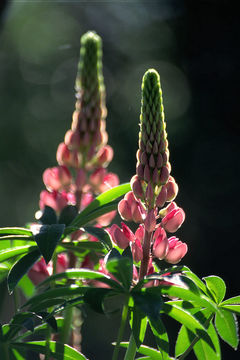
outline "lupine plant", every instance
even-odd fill
[[[2,324],[0,330],[0,346],[1,360],[26,359],[30,351],[37,358],[69,360],[88,359],[81,352],[81,313],[84,306],[90,306],[94,311],[109,316],[111,312],[121,311],[121,318],[117,339],[113,346],[112,360],[120,359],[120,348],[125,348],[123,359],[184,360],[192,350],[198,360],[221,360],[220,338],[236,349],[238,345],[238,332],[236,318],[240,313],[240,295],[225,300],[226,285],[219,276],[208,276],[201,279],[186,266],[178,264],[188,251],[188,246],[174,235],[185,219],[185,212],[174,201],[178,192],[178,186],[171,172],[169,152],[160,78],[156,70],[150,69],[143,75],[139,141],[137,156],[136,173],[128,183],[119,185],[118,176],[106,170],[113,157],[113,149],[107,144],[105,90],[103,81],[101,39],[95,32],[89,32],[81,37],[80,58],[76,82],[76,105],[73,115],[71,129],[66,132],[64,140],[57,148],[57,166],[44,170],[43,181],[46,187],[40,194],[39,210],[34,221],[22,227],[0,228],[0,280],[6,281],[8,292],[14,297],[15,313],[8,324]],[[169,338],[164,323],[169,317],[173,318],[180,326],[173,355],[169,353]],[[156,343],[155,349],[143,344],[148,327]],[[117,210],[122,220],[120,227],[113,222]],[[125,331],[127,324],[130,328],[130,337],[127,342]]]

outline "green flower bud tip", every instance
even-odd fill
[[[143,75],[142,88],[142,100],[141,104],[140,127],[139,139],[140,149],[139,149],[137,166],[138,172],[138,176],[147,183],[150,182],[153,184],[158,186],[166,183],[169,175],[168,168],[162,165],[168,165],[168,155],[166,127],[164,120],[164,110],[162,97],[162,93],[159,75],[155,69],[150,69]]]
[[[104,88],[102,70],[102,42],[100,37],[93,31],[89,31],[82,36],[80,41],[81,45],[80,52],[80,58],[78,66],[78,71],[76,81],[76,90],[79,91],[84,89],[91,93],[92,91],[96,90],[96,84],[103,92]]]

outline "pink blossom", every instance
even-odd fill
[[[155,230],[156,224],[156,218],[155,214],[154,209],[151,209],[147,214],[147,215],[144,222],[145,227],[146,231],[151,232]]]
[[[135,176],[133,176],[130,183],[131,185],[132,190],[136,198],[142,199],[144,194],[143,193],[142,182],[138,177],[136,174]]]
[[[141,243],[139,239],[137,238],[135,238],[131,245],[132,255],[135,262],[138,262],[142,260],[143,258],[143,252]]]
[[[156,199],[156,205],[159,207],[165,206],[164,205],[167,199],[167,190],[166,185],[164,186],[162,186],[162,188],[159,194]]]
[[[168,232],[173,233],[177,231],[180,226],[181,226],[185,219],[185,214],[182,208],[175,208],[166,215],[162,220],[161,224],[164,229]]]
[[[65,135],[64,141],[67,146],[70,150],[79,150],[80,144],[80,140],[79,131],[76,131],[68,130]]]
[[[162,260],[166,255],[167,254],[169,245],[166,233],[163,228],[159,227],[158,227],[154,234],[153,238],[154,242],[153,247],[153,254],[158,258]]]
[[[101,216],[96,219],[97,223],[101,225],[102,226],[107,226],[111,223],[113,219],[116,215],[116,211],[114,211],[116,210],[112,211]]]
[[[57,191],[61,190],[68,189],[71,183],[72,179],[71,173],[70,172],[66,166],[62,165],[60,166],[46,169],[43,174],[43,181],[45,185],[48,189]]]
[[[166,201],[171,201],[175,199],[178,193],[178,187],[177,183],[176,183],[174,178],[171,176],[170,176],[168,181],[166,185],[165,185],[167,192],[167,197]]]
[[[120,215],[124,220],[129,221],[133,221],[137,223],[142,223],[143,221],[143,216],[145,215],[145,211],[140,201],[136,199],[132,191],[129,191],[119,203],[118,207],[118,211]]]
[[[52,275],[53,269],[52,261],[50,261],[47,265],[43,257],[38,262],[36,262],[30,270],[29,269],[28,275],[30,279],[33,283],[35,285],[37,285],[47,278],[47,277]],[[63,272],[67,269],[68,265],[68,260],[66,254],[62,253],[57,256],[56,272],[58,273]]]
[[[79,151],[75,150],[70,151],[66,144],[62,143],[60,143],[57,150],[56,157],[57,161],[59,164],[60,165],[73,166],[71,167],[77,168],[79,165],[78,152]]]
[[[169,245],[169,249],[167,255],[165,256],[165,260],[170,263],[173,264],[175,264],[179,262],[186,254],[188,250],[187,244],[180,241],[179,240],[179,239],[174,236],[168,239]]]
[[[114,224],[110,227],[109,232],[110,234],[114,243],[121,248],[124,249],[128,246],[130,242],[129,237],[126,236],[123,231],[118,225]]]
[[[61,212],[62,209],[68,205],[69,199],[68,194],[65,192],[58,192],[56,191],[50,192],[46,190],[44,190],[40,193],[40,197],[39,206],[42,211],[46,205],[54,209],[57,213]]]
[[[105,145],[98,151],[97,156],[97,162],[98,166],[105,166],[111,162],[113,158],[114,153],[112,147],[108,145]]]

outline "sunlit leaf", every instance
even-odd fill
[[[92,202],[79,214],[76,217],[70,225],[71,226],[81,227],[85,225],[89,222],[104,214],[113,210],[117,209],[118,201],[113,201],[123,195],[127,192],[131,190],[130,184],[128,182],[127,184],[123,184],[115,187],[107,191],[100,195]],[[67,228],[66,231],[67,233]]]
[[[162,360],[168,360],[169,358],[169,341],[167,332],[165,327],[161,319],[162,318],[154,319],[150,318],[149,321],[150,326],[153,333],[154,334],[156,343],[157,343],[158,349],[162,357]]]
[[[132,282],[133,266],[133,264],[130,258],[126,256],[123,256],[119,258],[120,257],[111,258],[111,259],[107,261],[106,267],[110,274],[111,273],[118,280],[122,283],[123,287],[128,291],[130,287]]]
[[[237,348],[239,340],[238,335],[238,327],[236,319],[234,315],[230,312],[226,310],[221,308],[220,310],[220,314],[216,314],[215,321],[216,328],[218,332],[222,339],[235,349]]]
[[[218,304],[224,299],[226,291],[226,286],[224,280],[217,276],[209,276],[204,278],[203,278],[206,283],[206,285],[209,290],[213,295],[215,299],[215,300]]]
[[[31,237],[33,235],[32,232],[28,229],[17,227],[7,227],[3,228],[0,228],[0,236],[5,235],[26,235]]]
[[[220,304],[222,305],[219,307],[221,307],[232,312],[237,313],[235,314],[240,315],[240,305],[227,305],[229,304],[224,305]]]
[[[221,305],[229,304],[233,305],[231,304],[236,304],[240,305],[240,296],[237,296],[230,298],[222,302]]]
[[[122,291],[122,289],[121,285],[117,283],[117,282],[110,278],[111,277],[100,272],[95,271],[83,268],[78,270],[72,269],[67,269],[65,272],[56,274],[51,276],[47,278],[41,283],[37,286],[42,286],[47,284],[52,281],[60,280],[65,279],[85,279],[98,280],[98,281],[106,284],[116,289],[117,290]]]
[[[12,293],[15,287],[23,276],[26,274],[33,265],[40,257],[41,256],[39,250],[37,249],[25,255],[13,265],[8,275],[7,284],[8,282],[8,289],[10,294]]]
[[[129,321],[137,348],[143,343],[146,331],[147,325],[147,318],[146,314],[143,313],[139,307],[135,305],[131,299],[130,298],[129,305],[131,309]]]
[[[22,255],[30,252],[38,248],[36,246],[28,245],[23,245],[25,246],[20,246],[12,248],[10,248],[3,250],[0,251],[0,262],[3,262],[12,258],[16,256]]]
[[[142,345],[138,348],[137,352],[143,355],[149,356],[152,360],[161,360],[160,356],[159,351],[153,348],[143,345]],[[124,348],[128,348],[129,344],[129,342],[122,342],[121,341],[120,346]]]

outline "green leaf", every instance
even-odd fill
[[[106,267],[109,272],[118,280],[122,283],[123,287],[128,291],[130,287],[132,282],[133,268],[133,264],[130,258],[126,256],[123,256],[119,258],[115,257],[107,261]]]
[[[84,230],[88,233],[98,238],[99,240],[106,249],[108,251],[110,251],[112,248],[112,242],[110,236],[108,232],[102,228],[94,227],[84,227]]]
[[[198,287],[200,289],[206,294],[208,294],[206,286],[198,276],[189,269],[188,268],[185,270],[183,270],[183,274],[194,282]]]
[[[87,358],[82,354],[73,348],[68,345],[55,342],[56,341],[51,341],[50,340],[48,344],[47,341],[30,341],[32,342],[20,343],[11,343],[10,346],[13,349],[20,350],[18,349],[31,350],[41,354],[46,354],[48,350],[47,346],[49,346],[50,352],[50,356],[54,356],[54,359],[61,360],[86,360]]]
[[[24,295],[28,298],[32,296],[34,296],[33,295],[35,291],[35,286],[32,282],[27,275],[24,275],[21,280],[20,280],[18,285],[21,290],[22,290]]]
[[[130,299],[129,302],[129,306],[131,310],[130,315],[130,326],[132,330],[134,338],[137,348],[143,343],[146,331],[147,325],[147,318],[145,314],[141,311],[139,307],[134,304],[132,299]]]
[[[46,323],[42,323],[44,324],[39,325],[34,328],[34,336],[39,336],[44,337],[49,330],[48,324]],[[32,336],[32,332],[30,331],[26,331],[26,332],[17,337],[17,339],[15,340],[19,341],[25,339],[30,336]],[[64,323],[64,318],[60,317],[56,319],[57,324],[57,328],[60,330],[62,327]]]
[[[38,259],[39,259],[40,255],[39,250],[37,249],[26,255],[25,255],[13,265],[8,275],[8,279],[7,280],[9,293],[11,294],[16,286],[20,280],[29,270]]]
[[[36,318],[36,314],[35,314],[31,312],[22,312],[24,313],[19,313],[15,314],[10,323],[9,322],[9,326],[8,330],[3,337],[3,341],[9,341],[9,340],[14,338],[17,333],[24,328],[30,330],[28,329],[33,330],[33,325],[32,321],[29,329],[29,325],[28,321],[34,317]]]
[[[0,282],[1,282],[7,277],[10,267],[10,265],[8,264],[0,264]]]
[[[17,227],[7,227],[3,228],[0,228],[0,236],[9,235],[26,235],[31,237],[33,235],[31,231],[28,229]]]
[[[161,319],[162,318],[154,319],[150,318],[149,321],[151,329],[155,337],[156,342],[158,347],[158,349],[162,357],[162,360],[168,360],[169,358],[169,341],[167,332],[165,327]]]
[[[137,352],[143,355],[149,356],[151,360],[161,360],[160,356],[159,351],[153,348],[143,345],[142,345],[138,348]],[[129,342],[121,342],[120,345],[121,347],[126,348],[129,346]]]
[[[216,314],[215,321],[216,328],[218,332],[222,339],[235,349],[237,349],[238,344],[239,340],[238,335],[238,328],[236,319],[234,315],[230,312],[224,309],[220,308],[220,314]]]
[[[229,311],[236,313],[238,315],[240,315],[240,305],[227,305],[229,304],[223,305],[222,304],[219,306]]]
[[[65,299],[63,298],[54,298],[52,299],[48,299],[44,301],[42,301],[38,303],[31,306],[30,306],[29,310],[37,313],[38,312],[45,310],[54,306],[59,305],[65,303]]]
[[[83,253],[85,250],[105,252],[107,250],[104,250],[102,243],[93,241],[88,241],[83,240],[79,241],[67,242],[62,242],[60,246],[57,247],[57,252],[60,247],[60,252],[64,251],[62,249],[62,248],[76,252]]]
[[[3,262],[12,258],[16,256],[22,255],[30,252],[38,248],[36,246],[28,245],[23,245],[25,246],[20,246],[12,248],[10,248],[3,250],[0,251],[0,262]]]
[[[132,291],[131,294],[134,300],[134,302],[141,310],[146,315],[150,318],[155,320],[159,318],[160,318],[160,311],[162,310],[163,304],[161,293],[157,287],[153,287],[149,288],[142,288],[141,291]]]
[[[82,226],[86,225],[89,221],[93,220],[101,215],[111,211],[117,209],[118,201],[113,201],[126,193],[131,190],[130,184],[128,182],[127,184],[123,184],[115,187],[107,191],[100,195],[83,210],[73,221],[70,226],[82,227]]]
[[[221,350],[218,336],[214,326],[211,322],[210,324],[207,331],[210,338],[214,346],[214,350],[212,346],[210,346],[208,341],[206,341],[204,337],[198,340],[198,341],[194,346],[193,348],[197,359],[202,360],[221,360]]]
[[[206,283],[206,285],[209,290],[213,296],[215,300],[218,304],[224,299],[226,291],[226,287],[225,283],[220,277],[216,276],[210,276],[203,278]]]
[[[36,305],[43,301],[50,299],[61,297],[70,297],[76,295],[81,295],[85,293],[88,288],[89,287],[80,287],[76,285],[70,285],[72,286],[65,287],[61,287],[48,290],[43,293],[34,296],[27,301],[22,307],[22,308],[30,305]]]
[[[78,210],[76,206],[70,205],[66,205],[68,206],[64,207],[60,214],[58,222],[60,224],[65,224],[67,226],[72,222],[77,215],[78,214]]]
[[[109,294],[113,294],[113,290],[112,289],[104,288],[89,288],[84,295],[84,302],[88,304],[93,310],[99,313],[104,314],[104,308],[103,304],[105,297],[111,295]]]
[[[56,224],[57,222],[57,217],[56,213],[54,209],[48,206],[45,206],[41,216],[38,220],[39,221],[44,225],[49,225]]]
[[[123,289],[122,289],[121,285],[112,279],[107,275],[100,272],[95,271],[87,269],[83,269],[77,270],[73,269],[69,269],[65,271],[66,272],[56,274],[51,276],[47,278],[41,283],[37,286],[39,287],[47,284],[51,282],[52,281],[54,281],[62,279],[87,279],[96,280],[100,282],[104,283],[112,287],[121,292],[122,292]]]
[[[34,235],[35,241],[36,241],[40,251],[46,262],[47,263],[51,260],[52,256],[57,245],[60,240],[65,228],[65,224],[53,224],[51,225],[44,225],[40,227],[40,230],[38,234]]]
[[[230,298],[222,302],[221,305],[230,304],[236,304],[240,305],[240,296],[237,296]]]
[[[207,337],[207,333],[205,328],[190,312],[175,305],[171,305],[167,303],[163,303],[163,312],[177,321],[184,325],[195,334],[199,335],[201,337],[204,333]]]
[[[10,360],[25,360],[26,358],[24,354],[22,356],[20,352],[15,349],[10,349]]]

